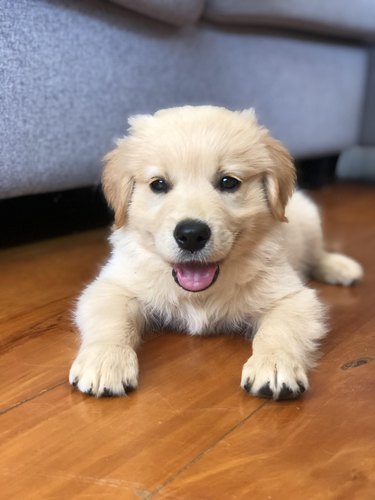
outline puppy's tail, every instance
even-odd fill
[[[352,286],[359,282],[363,277],[363,270],[360,264],[353,259],[342,254],[322,251],[312,267],[311,272],[312,277],[324,283],[347,286]]]

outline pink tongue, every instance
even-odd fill
[[[209,287],[214,282],[218,268],[218,264],[204,264],[192,262],[190,263],[175,264],[174,271],[175,278],[180,286],[186,290],[194,292],[201,291]]]

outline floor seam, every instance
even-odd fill
[[[0,410],[0,416],[1,416],[31,401],[36,399],[48,392],[52,390],[65,384],[66,384],[66,381],[64,381],[42,390],[38,393],[28,398],[22,400],[10,406],[4,408]]]
[[[262,408],[269,403],[269,401],[265,401],[261,404],[253,411],[243,419],[238,422],[221,436],[211,445],[207,448],[201,452],[191,460],[177,471],[173,476],[169,478],[151,492],[149,499],[161,492],[164,488],[170,484],[179,476],[185,471],[195,464],[209,452],[221,443],[226,437],[239,428],[245,423],[249,420]]]

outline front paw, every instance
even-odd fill
[[[98,397],[103,396],[118,396],[125,395],[128,390],[137,387],[138,381],[138,362],[136,352],[129,346],[123,346],[94,344],[81,349],[71,368],[69,376],[69,380],[72,385],[78,388],[81,392],[94,395]]]
[[[297,360],[287,353],[280,352],[260,355],[256,354],[250,357],[243,367],[241,382],[241,387],[253,395],[270,399],[278,400],[293,399],[299,397],[308,387],[308,381],[305,370]]]

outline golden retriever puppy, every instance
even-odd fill
[[[107,155],[103,176],[104,192],[115,213],[115,225],[111,236],[112,254],[95,281],[86,288],[79,300],[76,312],[76,322],[81,333],[81,348],[70,372],[70,382],[81,391],[98,396],[125,394],[128,388],[136,388],[138,380],[137,348],[145,328],[155,325],[186,331],[193,335],[240,331],[253,334],[253,353],[242,369],[241,387],[253,395],[276,399],[295,398],[308,388],[307,371],[314,363],[319,342],[326,333],[323,308],[314,291],[304,285],[303,276],[312,276],[327,283],[349,285],[363,277],[360,264],[345,256],[326,252],[323,244],[319,214],[314,204],[301,193],[294,193],[295,171],[290,156],[281,143],[272,138],[267,130],[258,125],[253,111],[234,112],[213,106],[186,107],[161,110],[154,115],[136,116],[130,119],[129,135],[118,142],[116,149]]]

